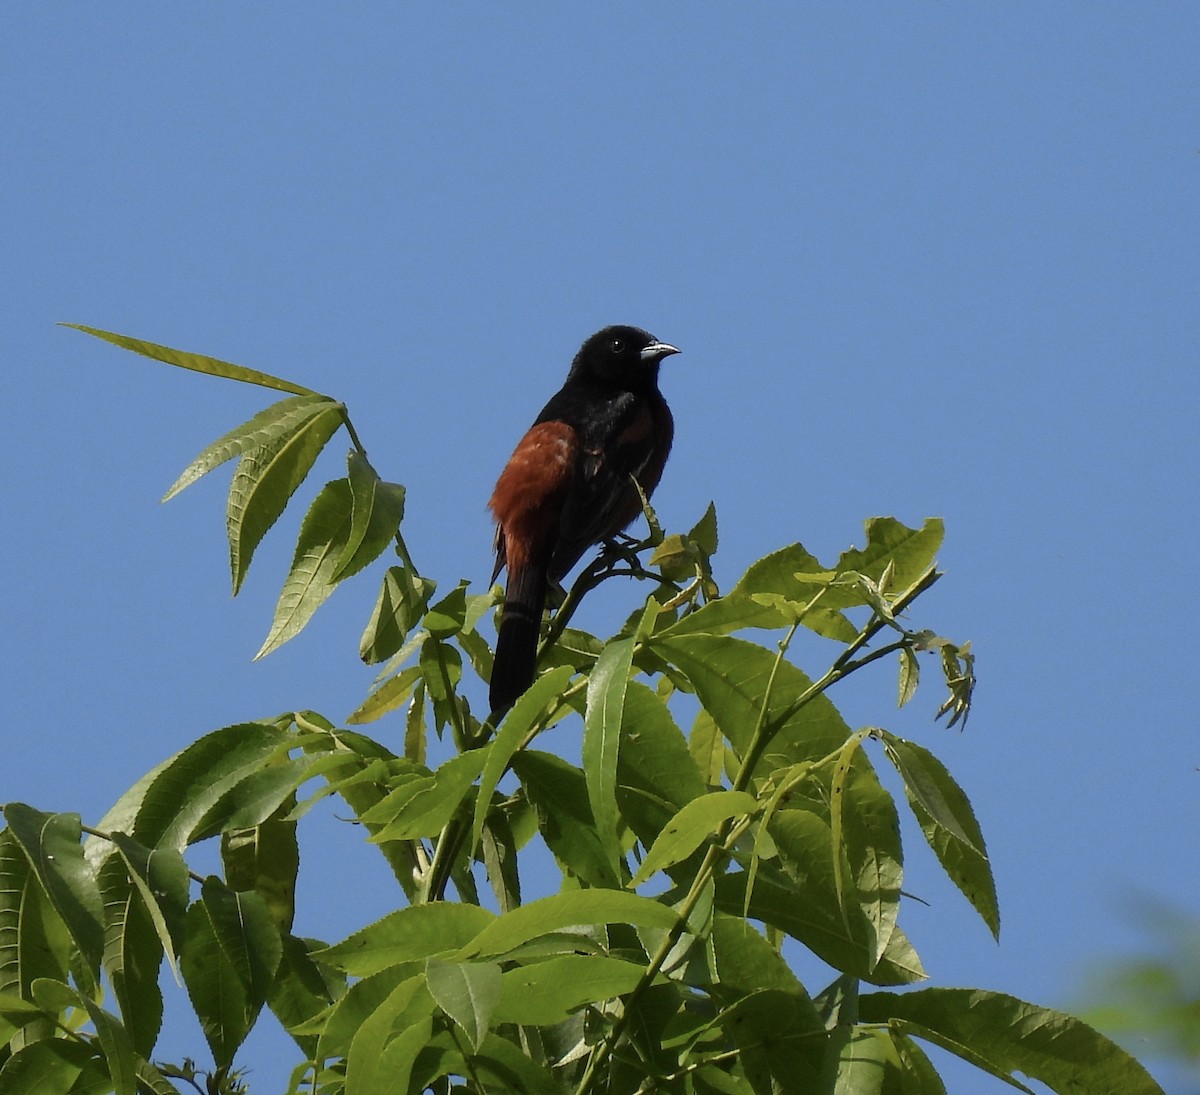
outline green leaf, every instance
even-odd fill
[[[36,1001],[49,1012],[64,1012],[70,1008],[86,1011],[95,1031],[108,1068],[108,1074],[114,1095],[136,1095],[138,1059],[129,1035],[119,1020],[90,999],[61,982],[42,979],[33,984],[33,993]]]
[[[478,1049],[491,1027],[493,1015],[501,996],[501,967],[493,962],[446,962],[433,957],[426,961],[426,977],[428,988],[435,1002],[463,1031],[474,1048]]]
[[[0,1089],[7,1095],[61,1095],[72,1090],[76,1081],[93,1059],[93,1051],[85,1043],[61,1038],[53,1038],[35,1042],[17,1050],[0,1068]]]
[[[650,847],[670,820],[682,806],[705,793],[707,788],[689,752],[688,744],[661,696],[637,681],[630,681],[624,704],[621,745],[618,760],[616,795],[621,816],[645,847]]]
[[[995,885],[982,833],[966,795],[937,757],[921,746],[881,730],[880,735],[887,755],[903,779],[907,799],[927,840],[947,874],[977,911],[994,936],[998,937],[1000,922]]]
[[[269,633],[255,656],[256,660],[273,651],[300,632],[321,604],[328,598],[337,582],[335,572],[350,534],[352,497],[349,481],[341,479],[328,482],[313,501],[301,525],[290,569],[282,587]]]
[[[180,966],[189,997],[217,1067],[228,1068],[250,1029],[259,1010],[251,1001],[242,978],[233,966],[219,942],[205,901],[199,900],[191,905],[186,915],[184,944],[180,956]]]
[[[416,963],[402,963],[353,982],[331,1007],[300,1026],[299,1031],[303,1036],[318,1035],[318,1043],[314,1058],[318,1060],[346,1056],[356,1033],[367,1019],[376,1011],[398,986],[417,977],[421,970]]]
[[[256,1012],[265,1002],[282,954],[280,932],[263,898],[255,891],[237,891],[228,887],[218,878],[210,875],[202,884],[202,900],[216,939],[225,958],[238,977],[246,993],[249,1008]]]
[[[104,905],[106,927],[104,966],[132,1043],[139,1053],[150,1054],[159,1032],[163,1010],[158,978],[164,952],[169,955],[172,971],[178,981],[175,946],[183,939],[183,915],[188,899],[188,874],[181,856],[172,851],[152,852],[124,834],[110,834],[119,854],[107,858],[96,876]]]
[[[116,847],[128,873],[128,877],[137,890],[173,971],[178,976],[173,941],[181,935],[189,894],[188,868],[181,855],[170,849],[149,849],[122,833],[111,833],[110,837]]]
[[[311,957],[310,949],[320,948],[321,944],[286,934],[283,939],[282,957],[268,1000],[270,1010],[286,1031],[291,1034],[308,1059],[315,1059],[318,1039],[316,1035],[299,1033],[300,1027],[326,1010],[346,990],[345,978],[328,967],[319,964]]]
[[[897,707],[903,707],[909,702],[916,691],[919,680],[919,663],[915,652],[909,646],[900,650]]]
[[[592,886],[612,887],[621,885],[620,877],[614,874],[610,859],[598,836],[589,801],[583,772],[555,755],[527,748],[511,757],[512,770],[520,781],[526,798],[535,809],[540,832],[549,849],[564,868]]]
[[[435,836],[457,811],[480,772],[485,758],[480,750],[472,750],[447,760],[433,774],[407,781],[361,816],[365,823],[383,826],[369,838],[374,843],[390,840]]]
[[[407,906],[391,913],[334,945],[316,952],[318,961],[337,967],[354,976],[363,977],[400,963],[424,960],[432,956],[460,951],[497,918],[485,909],[472,905],[436,902],[431,904]]]
[[[934,1066],[916,1042],[901,1030],[893,1029],[889,1031],[896,1054],[898,1081],[891,1090],[896,1090],[898,1095],[946,1095],[946,1089]]]
[[[32,868],[94,976],[98,976],[104,949],[104,921],[103,908],[95,877],[86,863],[80,843],[81,825],[78,814],[47,814],[20,803],[12,802],[2,808],[9,829],[24,851]]]
[[[468,944],[461,949],[457,957],[463,958],[500,956],[537,937],[582,924],[627,924],[637,927],[671,928],[678,917],[672,909],[658,902],[619,890],[590,889],[566,892],[537,900],[507,913],[491,922]]]
[[[571,1012],[585,1004],[609,1000],[632,991],[645,973],[645,966],[602,955],[564,955],[506,971],[502,976],[499,1000],[495,1010],[495,1021],[535,1025],[548,1025],[564,1021]]]
[[[244,453],[239,461],[232,478],[227,505],[226,519],[233,591],[235,596],[240,589],[255,549],[283,511],[294,492],[307,475],[321,450],[343,422],[343,410],[340,405],[331,403],[317,414],[306,419],[290,430],[270,437],[265,443]]]
[[[27,855],[11,829],[0,830],[0,992],[27,997],[33,980],[44,977],[65,981],[68,975],[68,964],[72,946],[67,929],[40,883]]]
[[[467,610],[466,590],[469,583],[464,579],[459,582],[458,586],[428,610],[422,620],[422,625],[434,638],[444,639],[459,633],[465,627]]]
[[[675,636],[702,633],[721,635],[745,628],[771,629],[787,626],[797,620],[818,633],[841,642],[850,642],[857,630],[844,616],[825,603],[826,595],[813,604],[814,599],[834,578],[833,572],[826,569],[798,542],[777,551],[753,563],[729,593],[684,616],[665,633]],[[802,582],[799,577],[803,573],[816,581]]]
[[[224,832],[221,841],[221,856],[226,883],[234,891],[255,891],[264,901],[278,932],[286,933],[291,930],[294,916],[295,892],[299,863],[299,852],[297,838],[297,823],[282,816],[295,801],[290,795],[281,805],[276,814],[251,827]]]
[[[843,916],[838,909],[829,853],[830,841],[828,825],[809,811],[787,810],[775,814],[770,831],[789,870],[788,876],[766,864],[760,865],[745,914],[795,938],[833,967],[878,985],[907,984],[925,977],[919,958],[898,926],[890,933],[882,958],[873,962],[876,941],[859,907],[851,904]],[[716,881],[716,906],[721,912],[740,917],[746,908],[747,871],[720,876]]]
[[[191,840],[194,831],[217,802],[234,787],[265,764],[295,739],[282,724],[258,722],[232,725],[207,734],[144,776],[109,810],[97,827],[105,832],[123,831],[148,848],[170,848],[181,852]],[[113,853],[106,841],[90,840],[86,853],[93,864]]]
[[[866,545],[862,550],[850,549],[840,556],[836,566],[838,573],[853,572],[862,573],[877,582],[890,567],[892,588],[903,590],[912,584],[932,565],[944,535],[944,527],[941,518],[927,518],[919,529],[909,528],[892,517],[875,517],[865,521]]]
[[[753,795],[739,791],[717,791],[694,799],[680,809],[651,848],[628,885],[634,888],[649,879],[654,873],[687,858],[729,818],[744,816],[754,812],[758,805]]]
[[[277,812],[281,805],[292,798],[296,789],[308,780],[325,773],[339,771],[348,763],[345,754],[312,752],[271,762],[245,774],[244,778],[228,789],[197,824],[191,835],[192,842],[197,842],[218,834],[256,827]]]
[[[716,553],[718,546],[717,521],[714,503],[710,502],[706,511],[688,533],[688,539],[697,544],[705,554],[710,556]]]
[[[545,713],[547,708],[558,700],[574,672],[569,666],[558,666],[539,677],[518,699],[502,722],[494,739],[485,749],[485,758],[475,805],[471,837],[471,850],[477,849],[495,788],[508,768],[511,758]]]
[[[314,394],[292,397],[272,404],[207,446],[185,469],[162,497],[161,502],[168,501],[203,476],[233,458],[269,443],[276,438],[287,434],[334,404],[326,397]]]
[[[356,449],[351,449],[347,457],[349,481],[352,493],[352,526],[334,570],[333,581],[339,581],[360,571],[381,554],[396,535],[404,514],[405,490],[402,485],[382,481],[364,455]]]
[[[786,991],[767,989],[747,993],[722,1011],[717,1018],[719,1025],[738,1048],[740,1065],[755,1092],[825,1092],[831,1089],[817,1084],[819,1062],[815,1051],[827,1041],[801,1029],[804,1006]]]
[[[618,832],[618,819],[616,796],[616,776],[625,698],[637,634],[607,644],[601,653],[589,677],[582,744],[582,764],[588,796],[599,840],[613,877],[619,877],[621,854]]]
[[[122,335],[74,323],[61,323],[60,325],[84,332],[120,347],[164,363],[214,376],[225,378],[301,395],[317,395],[311,389],[255,370],[202,355],[172,349],[168,347]]]
[[[793,1000],[796,1006],[794,1029],[797,1033],[814,1033],[824,1030],[824,1025],[805,989],[779,952],[744,918],[718,913],[714,915],[712,926],[713,955],[716,978],[714,989],[724,999],[734,998],[753,991],[774,990],[785,993]]]
[[[420,1048],[428,1039],[431,1031],[430,1018],[434,1005],[422,975],[409,978],[397,986],[389,995],[362,1023],[353,1037],[347,1057],[346,1095],[395,1095],[397,1078],[406,1074]],[[392,1033],[401,1032],[399,1038],[392,1039]]]
[[[860,996],[859,1015],[863,1022],[880,1023],[938,1045],[1000,1077],[1013,1081],[1012,1073],[1019,1072],[1061,1093],[1086,1092],[1090,1095],[1162,1095],[1162,1091],[1142,1066],[1122,1049],[1078,1019],[999,993],[984,990],[931,988],[902,994],[877,993]]]
[[[822,1085],[833,1095],[879,1095],[883,1094],[890,1056],[890,1046],[886,1034],[856,1026],[838,1026],[833,1032],[827,1052]]]
[[[385,680],[369,694],[365,700],[348,716],[347,722],[352,725],[359,725],[374,721],[403,704],[411,696],[414,686],[423,678],[420,666],[410,666]]]
[[[400,650],[409,634],[419,621],[436,586],[433,580],[420,577],[407,567],[393,566],[385,572],[371,618],[360,640],[359,651],[361,659],[368,664],[376,664],[390,658]]]
[[[755,771],[762,774],[806,760],[817,760],[839,748],[851,732],[831,702],[821,694],[796,710],[795,703],[812,685],[808,678],[787,660],[780,661],[775,652],[733,637],[700,634],[675,636],[671,631],[652,640],[654,650],[679,668],[693,685],[702,704],[740,755],[744,755],[766,702],[766,724],[775,734]]]

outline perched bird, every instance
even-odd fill
[[[552,397],[516,447],[500,475],[488,504],[497,525],[495,540],[496,564],[492,580],[507,566],[508,578],[490,685],[491,710],[506,710],[533,681],[541,617],[549,583],[560,581],[591,545],[615,537],[641,513],[641,503],[631,475],[648,497],[659,482],[673,439],[673,418],[657,386],[661,359],[680,351],[636,327],[619,325],[607,327],[588,338],[575,356],[563,387]]]

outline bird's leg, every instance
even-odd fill
[[[643,546],[643,542],[625,532],[619,532],[602,540],[599,558],[602,570],[611,570],[622,563],[638,573],[645,573],[636,552]]]

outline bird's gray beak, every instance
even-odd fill
[[[645,362],[651,362],[659,360],[667,356],[681,352],[677,347],[661,342],[653,342],[640,351],[640,359]]]

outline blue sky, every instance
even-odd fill
[[[408,485],[407,539],[419,563],[444,584],[488,579],[490,532],[484,503],[501,464],[588,334],[608,322],[638,323],[681,348],[661,378],[677,419],[677,444],[655,502],[665,524],[687,528],[714,499],[721,527],[718,579],[728,587],[751,560],[796,538],[824,558],[859,540],[865,517],[945,518],[944,579],[918,609],[917,622],[974,644],[981,684],[966,733],[933,725],[934,688],[897,714],[891,670],[836,697],[853,726],[878,722],[935,750],[971,795],[993,857],[1004,923],[999,947],[911,840],[906,887],[932,903],[908,908],[906,926],[936,984],[990,986],[1043,1004],[1069,1005],[1080,973],[1143,942],[1122,903],[1139,893],[1197,906],[1199,782],[1191,613],[1197,558],[1200,12],[1194,5],[1036,4],[678,5],[313,5],[21,5],[8,7],[0,55],[3,355],[9,412],[3,438],[7,652],[1,671],[9,728],[0,796],[95,819],[142,772],[211,728],[300,706],[344,718],[370,683],[355,646],[375,593],[368,579],[338,591],[303,637],[255,665],[299,516],[290,513],[262,548],[238,601],[229,600],[219,477],[160,509],[155,500],[201,446],[269,402],[270,394],[157,366],[54,325],[60,319],[106,328],[271,371],[344,399],[379,471]],[[325,817],[303,845],[303,932],[333,939],[390,908],[397,896],[348,830]],[[282,1084],[288,1046],[264,1032],[246,1059],[267,1091]],[[204,1056],[199,1032],[173,1021],[162,1054]],[[622,616],[639,590],[611,588],[591,623]],[[814,671],[830,653],[816,643],[798,655]],[[316,481],[339,475],[335,445]],[[980,1075],[961,1090],[1002,1090]]]

